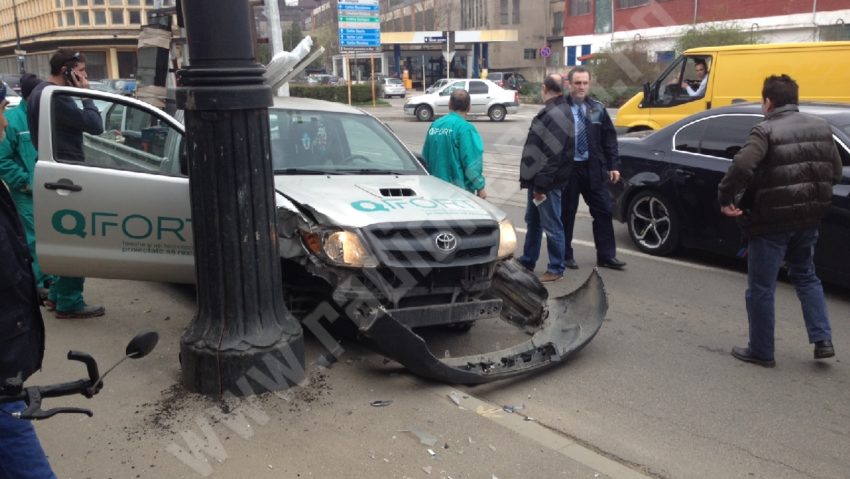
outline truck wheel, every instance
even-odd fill
[[[676,213],[669,201],[658,193],[651,190],[646,190],[639,193],[630,201],[626,215],[629,234],[634,244],[643,252],[654,255],[665,256],[674,252],[678,245],[679,226]]]
[[[419,121],[430,121],[433,117],[433,110],[427,105],[422,105],[417,107],[415,111],[416,116]]]
[[[504,120],[506,116],[506,108],[501,105],[496,105],[491,107],[488,113],[489,118],[493,121],[500,122]]]

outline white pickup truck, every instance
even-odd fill
[[[589,342],[601,325],[607,305],[601,281],[595,272],[578,292],[547,302],[547,290],[512,258],[517,241],[513,225],[499,208],[431,175],[385,124],[360,110],[335,103],[295,98],[277,98],[269,111],[271,157],[276,192],[278,240],[286,303],[295,316],[302,319],[320,304],[331,304],[387,354],[418,374],[455,383],[475,383],[511,376],[558,363]],[[133,98],[65,87],[48,87],[43,91],[34,190],[39,259],[43,269],[53,274],[188,283],[195,282],[193,235],[182,121]],[[477,320],[500,317],[535,333],[527,342],[492,354],[437,360],[412,328],[448,324],[464,330]],[[68,161],[55,146],[51,131],[55,121],[51,104],[61,95],[95,99],[105,124],[102,135],[83,134],[85,162]]]

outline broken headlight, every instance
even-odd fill
[[[499,237],[499,241],[498,258],[503,258],[513,254],[517,246],[517,239],[514,227],[509,219],[505,218],[499,225],[500,234]]]
[[[339,266],[358,267],[376,267],[378,262],[357,233],[343,230],[329,230],[325,231],[311,232],[302,231],[302,239],[305,246],[311,253]]]

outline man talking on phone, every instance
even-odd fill
[[[83,133],[98,135],[103,132],[103,124],[99,110],[91,99],[82,97],[80,107],[73,96],[65,95],[55,95],[53,101],[54,117],[52,126],[54,143],[53,158],[59,162],[85,162],[83,148]],[[81,52],[68,49],[60,49],[50,57],[50,76],[34,88],[27,101],[27,120],[33,145],[37,150],[39,146],[38,135],[39,131],[40,103],[43,90],[48,86],[66,86],[87,89],[89,85],[86,72],[85,57]],[[55,310],[56,319],[77,319],[104,316],[105,310],[104,306],[86,304],[83,298],[84,277],[58,277],[51,285],[45,305],[51,310]]]
[[[81,109],[71,96],[58,96],[54,102],[55,120],[53,126],[55,143],[54,156],[57,161],[84,162],[83,146],[83,132],[99,136],[103,131],[103,124],[99,110],[91,99],[83,98]],[[28,114],[27,118],[33,144],[38,149],[38,132],[41,94],[44,88],[51,85],[66,86],[86,89],[90,86],[87,78],[85,54],[69,49],[60,49],[50,57],[50,75],[45,82],[35,87],[28,100]]]

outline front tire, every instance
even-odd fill
[[[496,105],[491,107],[488,113],[488,115],[491,121],[500,122],[504,120],[507,112],[505,107],[501,105]]]
[[[430,121],[433,117],[433,111],[430,106],[426,105],[419,105],[415,110],[415,115],[419,121]]]
[[[630,201],[627,213],[627,221],[629,234],[634,244],[642,251],[649,254],[661,256],[671,255],[677,248],[679,240],[679,227],[677,215],[670,202],[656,191],[646,190],[639,193]]]

